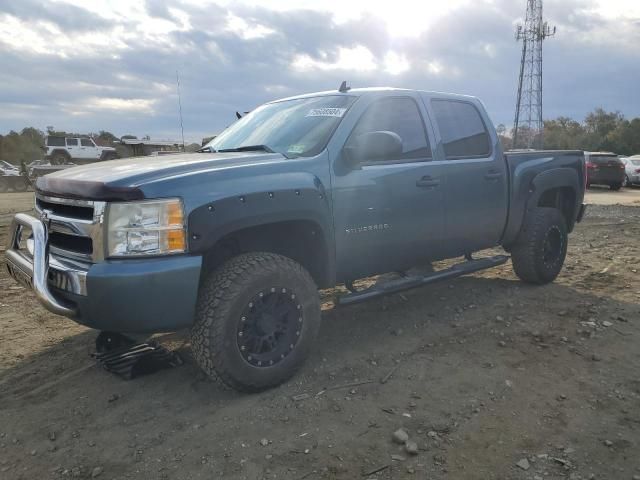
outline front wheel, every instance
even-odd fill
[[[567,252],[568,236],[566,222],[561,212],[554,208],[534,208],[527,216],[524,227],[520,234],[517,242],[512,251],[512,262],[515,273],[522,280],[528,283],[543,284],[552,282],[559,274],[562,269]]]
[[[290,378],[305,360],[313,344],[320,326],[320,303],[317,288],[309,273],[299,264],[286,257],[270,253],[249,253],[234,257],[204,279],[200,288],[195,321],[191,331],[192,351],[197,362],[207,375],[237,390],[248,392],[256,392],[276,386]]]
[[[28,185],[25,179],[20,177],[21,178],[16,178],[13,183],[13,190],[16,192],[25,192],[27,189]]]

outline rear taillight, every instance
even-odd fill
[[[586,164],[587,169],[592,169],[596,168],[596,165],[594,163],[588,162]]]
[[[635,172],[636,173],[640,173],[640,169],[636,169]]]
[[[619,166],[621,169],[625,169],[625,165],[624,164],[620,164]]]

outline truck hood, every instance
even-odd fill
[[[152,157],[139,157],[99,162],[75,167],[60,171],[38,178],[36,188],[39,194],[59,197],[98,200],[135,200],[145,198],[140,186],[157,181],[198,173],[270,163],[279,163],[287,160],[280,153],[246,152],[230,152],[228,153],[199,153],[181,154]]]

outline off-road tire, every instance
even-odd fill
[[[629,178],[628,175],[625,175],[625,179],[622,186],[626,188],[631,187],[631,183]]]
[[[562,269],[566,256],[568,241],[568,233],[565,219],[560,211],[554,208],[543,208],[539,207],[530,211],[526,217],[524,227],[520,233],[516,244],[511,250],[513,267],[517,276],[524,282],[536,284],[546,284],[554,281]],[[557,243],[557,251],[551,259],[545,257],[545,245],[548,240]]]
[[[621,183],[618,183],[610,185],[610,190],[614,191],[618,191],[622,188],[622,184]]]
[[[20,177],[13,181],[12,187],[15,192],[24,192],[26,191],[28,187],[28,183],[25,179]]]
[[[306,359],[319,330],[321,316],[318,289],[311,276],[301,265],[286,257],[270,253],[257,252],[239,255],[233,258],[205,277],[200,287],[194,324],[191,330],[191,345],[194,358],[203,371],[211,378],[237,390],[247,392],[257,392],[277,386],[291,377]],[[243,356],[238,345],[238,330],[241,325],[242,315],[253,298],[265,292],[272,292],[275,286],[294,296],[300,316],[296,315],[296,322],[302,320],[295,347],[281,360],[274,365],[258,367],[249,363]]]
[[[63,165],[69,162],[70,158],[68,155],[60,152],[57,152],[52,155],[50,161],[52,165]]]

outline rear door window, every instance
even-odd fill
[[[609,164],[610,163],[616,163],[620,162],[620,161],[617,156],[611,155],[595,155],[591,156],[591,161],[596,164],[605,165]]]
[[[73,138],[67,138],[66,141],[66,145],[69,146],[78,146],[78,139]]]
[[[478,110],[473,104],[462,101],[436,99],[431,102],[435,117],[442,139],[446,159],[450,160],[472,158],[482,158],[490,156],[492,151],[489,133]]]

